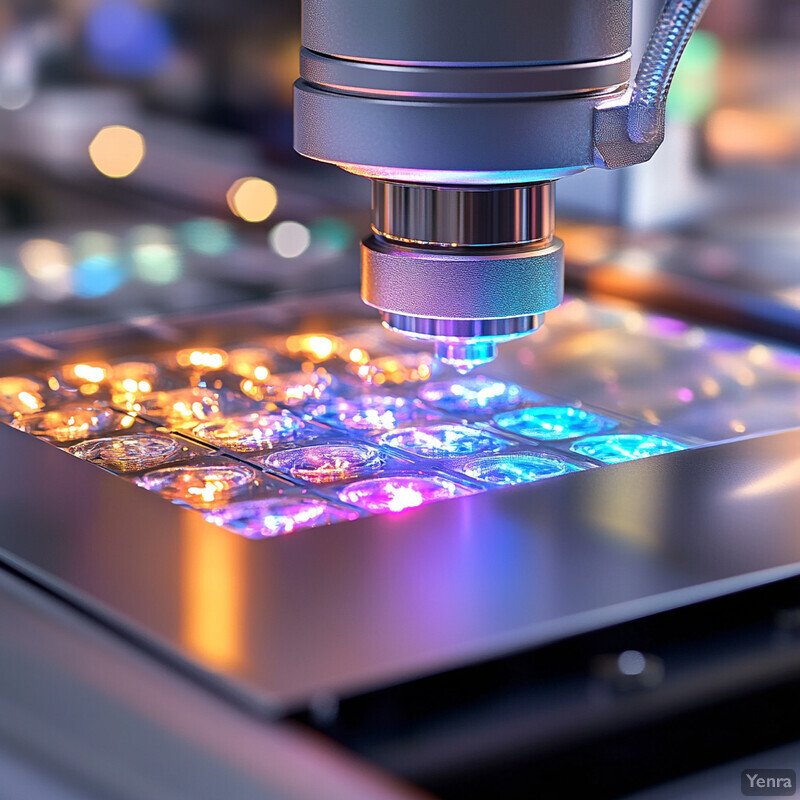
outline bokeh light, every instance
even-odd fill
[[[68,249],[63,243],[46,239],[32,239],[23,243],[19,250],[19,258],[24,268],[36,283],[36,293],[47,300],[59,300],[71,293],[72,288],[71,279],[71,261]]]
[[[25,293],[25,279],[17,270],[4,266],[0,266],[0,306],[10,305],[17,302],[22,299]]]
[[[111,178],[120,178],[128,176],[138,168],[145,155],[145,141],[143,136],[138,132],[126,126],[117,125],[103,127],[97,134],[89,145],[89,155],[95,167],[104,175]]]
[[[171,34],[164,18],[152,4],[133,0],[100,0],[91,5],[86,17],[84,33],[87,51],[94,64],[108,74],[128,78],[140,78],[156,74],[165,68],[173,51]]]
[[[237,216],[245,221],[254,223],[266,220],[273,212],[277,206],[278,198],[277,189],[268,181],[255,177],[245,177],[239,179],[232,184],[227,193],[226,197],[230,210]]]
[[[144,282],[163,285],[175,282],[180,278],[183,270],[183,263],[180,251],[174,244],[171,233],[165,227],[157,225],[142,225],[134,227],[128,236],[131,244],[131,258],[136,276]]]
[[[301,223],[294,221],[286,221],[278,224],[269,232],[269,245],[275,253],[284,258],[294,258],[303,254],[309,248],[311,237],[309,229]]]

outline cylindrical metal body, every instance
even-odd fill
[[[596,105],[623,96],[630,76],[631,0],[304,0],[300,77],[295,86],[295,149],[305,155],[374,179],[372,233],[362,247],[362,298],[381,310],[385,324],[409,335],[436,339],[440,354],[461,370],[491,358],[497,342],[536,330],[546,311],[560,304],[563,294],[563,244],[553,237],[553,180],[589,167],[594,163],[593,122]]]
[[[599,98],[607,99],[625,90],[630,74],[631,0],[334,0],[304,0],[301,77],[296,86],[295,148],[303,154],[378,179],[439,184],[516,183],[550,180],[593,164],[592,115]]]

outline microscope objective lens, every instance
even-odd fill
[[[527,408],[499,414],[494,419],[495,424],[508,431],[524,437],[539,440],[563,440],[596,433],[616,427],[617,422],[585,410],[567,406],[547,406]]]
[[[336,522],[354,519],[358,516],[357,512],[337,507],[321,499],[288,496],[236,503],[222,509],[205,513],[206,520],[249,538],[260,538],[280,535],[303,529],[331,524]]]
[[[596,459],[607,464],[612,464],[683,450],[686,446],[668,439],[648,434],[614,434],[603,436],[591,436],[574,443],[570,448],[573,452]]]

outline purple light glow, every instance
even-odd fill
[[[445,478],[437,476],[421,476],[405,474],[370,479],[359,481],[339,491],[338,496],[343,501],[374,514],[397,512],[420,506],[429,502],[472,494],[473,490],[461,486]]]
[[[340,508],[320,499],[305,497],[284,496],[234,504],[222,509],[206,513],[205,518],[212,523],[249,538],[262,538],[280,535],[308,528],[321,526],[357,518],[358,512]]]

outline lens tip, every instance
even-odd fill
[[[497,357],[497,346],[494,342],[478,341],[468,341],[455,343],[441,341],[436,343],[436,356],[442,363],[450,365],[461,375],[467,374],[475,368],[492,362]]]

